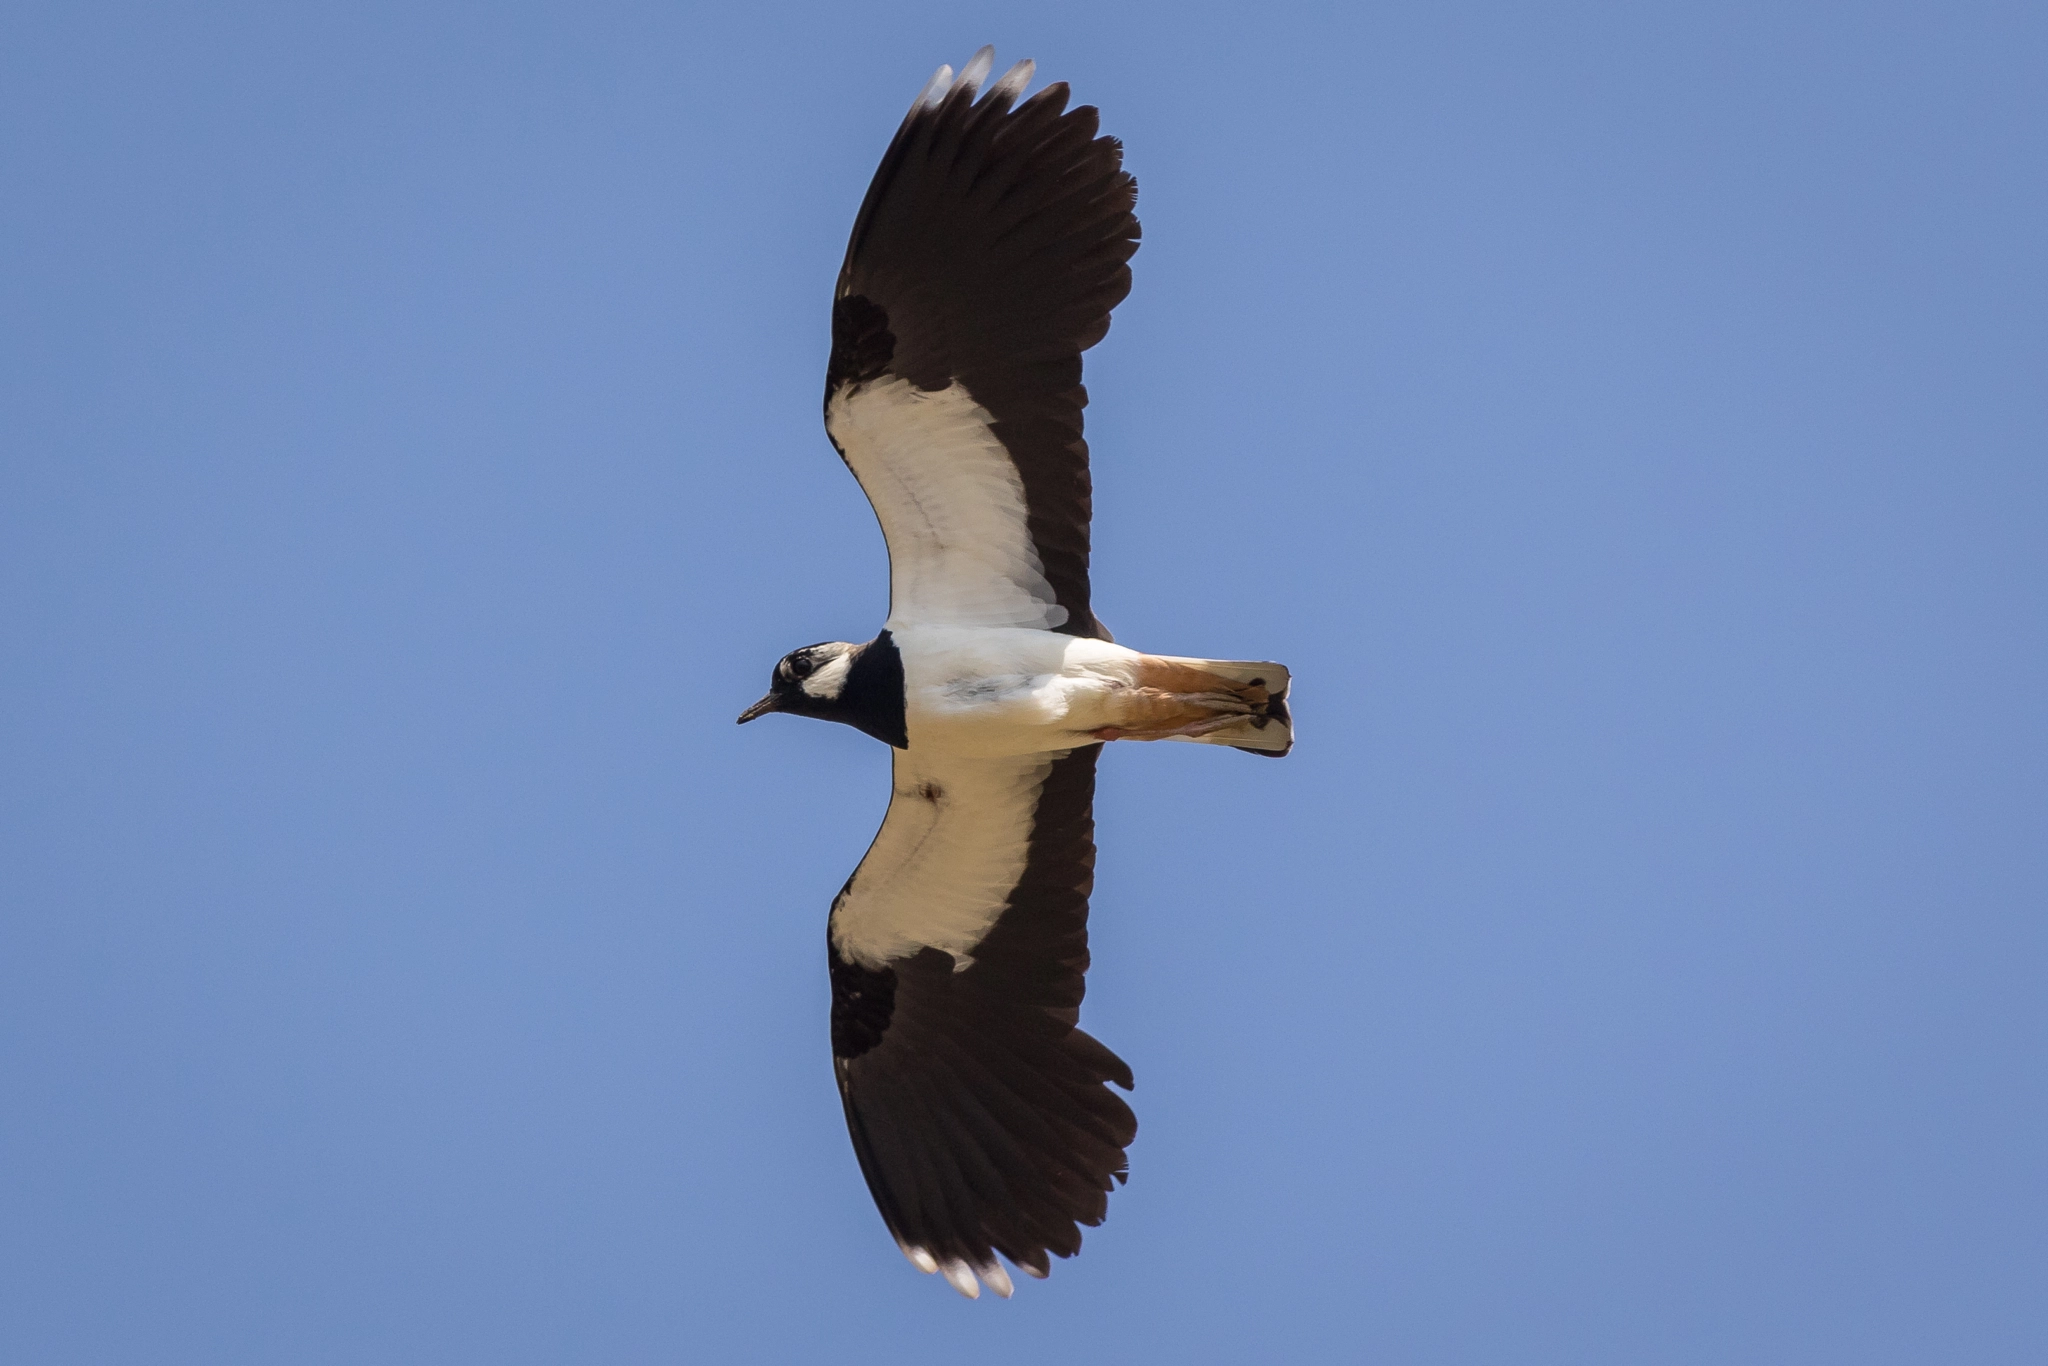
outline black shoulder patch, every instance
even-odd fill
[[[826,377],[825,400],[829,405],[832,394],[845,384],[870,382],[885,373],[894,355],[896,344],[886,312],[867,297],[856,294],[838,298],[834,301],[832,317],[832,345]]]
[[[858,1058],[879,1044],[888,1028],[894,1009],[897,979],[894,969],[869,970],[841,956],[828,935],[828,961],[831,989],[830,1031],[834,1057],[843,1060]]]

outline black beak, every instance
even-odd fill
[[[737,719],[737,724],[744,724],[767,713],[782,710],[778,695],[772,692],[745,710]]]

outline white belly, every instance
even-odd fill
[[[892,621],[890,629],[904,666],[907,734],[911,751],[988,757],[1062,750],[1090,742],[1089,732],[1110,724],[1107,697],[1133,683],[1131,665],[1140,655],[1112,643],[1034,629],[902,625]]]

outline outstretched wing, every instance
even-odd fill
[[[1048,1253],[1069,1257],[1081,1247],[1080,1225],[1096,1226],[1105,1216],[1108,1192],[1124,1178],[1136,1118],[1106,1082],[1130,1089],[1132,1075],[1121,1059],[1076,1027],[1088,963],[1086,916],[1094,862],[1092,806],[1097,744],[1058,754],[1011,758],[919,760],[913,751],[895,751],[892,805],[872,847],[833,905],[828,935],[835,1070],[856,1155],[882,1216],[908,1259],[973,1297],[976,1273],[1001,1295],[1012,1288],[994,1253],[1038,1277],[1049,1273]]]
[[[1091,612],[1088,574],[1091,497],[1083,419],[1082,353],[1106,334],[1112,309],[1130,291],[1129,261],[1139,242],[1135,182],[1121,167],[1121,144],[1098,134],[1095,108],[1065,109],[1068,87],[1056,83],[1012,110],[1033,71],[1021,62],[976,98],[994,55],[984,47],[957,78],[944,66],[915,101],[883,159],[856,220],[835,295],[825,402],[827,432],[864,488],[882,525],[891,560],[891,624],[1029,626],[1107,638]]]

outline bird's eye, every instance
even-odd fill
[[[800,679],[807,677],[814,671],[816,665],[807,657],[792,657],[787,664],[788,672],[793,678]]]

